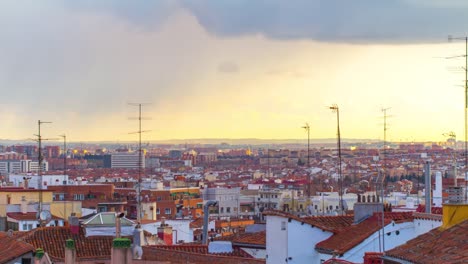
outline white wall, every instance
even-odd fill
[[[441,225],[440,221],[417,219],[413,222],[392,223],[384,227],[384,238],[382,243],[385,245],[385,252],[405,243],[409,240],[429,231],[434,228]],[[381,235],[381,229],[370,236],[358,245],[347,252],[339,259],[348,260],[346,261],[362,263],[365,252],[379,252],[379,232]],[[332,258],[332,255],[324,254],[320,254],[320,258],[326,260]]]
[[[331,236],[331,232],[321,230],[320,228],[312,227],[311,225],[292,220],[289,223],[287,218],[276,216],[267,216],[267,223],[266,227],[267,233],[266,237],[267,255],[267,263],[286,263],[286,259],[288,259],[287,263],[320,263],[319,254],[314,249],[315,245],[319,242],[324,240]],[[286,223],[286,230],[281,230],[282,221]]]
[[[266,257],[266,251],[265,249],[261,249],[247,248],[242,247],[241,249],[243,250],[255,258],[260,259],[265,259]]]

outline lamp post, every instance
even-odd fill
[[[332,112],[333,112],[337,114],[337,140],[338,156],[339,164],[338,168],[339,172],[339,207],[341,211],[341,214],[343,214],[343,186],[342,171],[342,167],[341,146],[341,142],[340,125],[339,112],[339,108],[337,104],[334,104],[328,108],[332,110]]]

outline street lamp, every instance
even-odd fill
[[[341,146],[341,142],[339,114],[339,108],[337,104],[334,104],[328,108],[332,110],[332,112],[337,114],[337,142],[338,152],[339,164],[338,168],[339,172],[339,205],[342,215],[343,213],[343,188],[342,171],[342,167]]]

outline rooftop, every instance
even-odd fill
[[[32,252],[34,251],[34,247],[26,242],[20,241],[17,240],[16,237],[12,236],[10,237],[7,233],[3,232],[0,232],[0,244],[4,246],[0,246],[0,263],[7,263],[12,260],[27,253]]]
[[[349,226],[354,222],[354,215],[332,216],[320,216],[302,217],[302,218],[286,212],[275,210],[270,210],[263,213],[265,215],[279,216],[293,219],[299,222],[308,224],[326,231],[335,232],[339,231],[339,230]]]
[[[415,238],[400,246],[386,252],[385,256],[401,260],[409,261],[413,263],[468,263],[468,220],[444,230],[440,228],[433,229],[429,232]]]

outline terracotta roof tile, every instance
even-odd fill
[[[280,216],[293,219],[299,222],[307,223],[308,224],[322,229],[328,231],[332,232],[336,232],[351,225],[354,220],[354,215],[332,216],[320,216],[304,217],[300,217],[290,214],[286,212],[275,210],[270,210],[263,213],[265,215],[269,215]]]
[[[317,244],[316,249],[321,252],[328,253],[337,253],[341,255],[356,246],[374,233],[381,229],[382,219],[380,213],[374,213],[373,216],[357,224],[354,224],[340,230],[329,238]],[[393,221],[397,222],[408,221],[412,220],[412,212],[385,212],[384,219],[385,226]]]
[[[0,244],[3,246],[0,246],[0,263],[6,263],[29,252],[33,252],[35,249],[33,246],[27,243],[20,241],[19,242],[15,236],[11,237],[10,237],[4,232],[0,232]]]
[[[238,233],[231,235],[227,236],[223,236],[214,238],[214,240],[219,241],[230,241],[232,242],[234,246],[239,246],[239,244],[246,245],[251,245],[257,247],[266,247],[266,231],[259,231],[261,232],[247,233]]]
[[[444,230],[440,228],[433,229],[429,232],[419,236],[398,247],[386,252],[385,256],[391,257],[416,263],[468,263],[468,220],[463,222],[450,228]]]
[[[218,253],[214,254],[212,253],[208,253],[208,247],[207,245],[187,244],[185,245],[163,245],[149,246],[146,248],[151,248],[164,249],[174,251],[193,253],[199,254],[210,255],[229,256],[247,258],[252,258],[252,256],[240,249],[235,247],[233,248],[233,252],[229,253]]]
[[[110,259],[110,256],[113,237],[109,236],[101,236],[85,237],[84,229],[80,228],[79,235],[71,235],[70,228],[66,227],[41,227],[28,232],[20,239],[34,246],[34,248],[43,248],[49,255],[51,259],[58,260],[63,260],[65,253],[65,241],[71,238],[75,240],[77,259]]]
[[[28,212],[25,214],[24,214],[20,212],[9,212],[11,213],[7,213],[7,217],[20,221],[25,220],[37,220],[37,213],[35,212]],[[62,218],[52,215],[52,220],[61,220]]]

